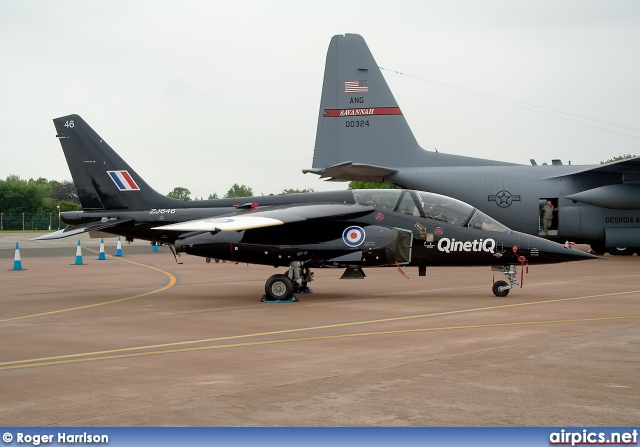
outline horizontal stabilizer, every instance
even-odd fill
[[[106,222],[93,222],[93,223],[70,226],[62,230],[60,230],[32,239],[33,240],[47,240],[58,239],[93,231],[97,231],[116,226],[125,222],[131,221],[134,219],[122,219]]]
[[[398,170],[383,167],[365,164],[349,162],[345,162],[324,168],[306,169],[302,173],[311,173],[319,175],[322,178],[329,178],[335,181],[349,181],[354,180],[370,182],[382,182],[391,175],[396,173]]]
[[[327,219],[345,217],[357,217],[371,212],[373,208],[359,205],[339,204],[313,204],[309,205],[297,205],[280,207],[262,211],[242,212],[167,225],[151,228],[155,230],[164,230],[194,232],[207,231],[211,232],[238,231],[281,225],[315,219]]]

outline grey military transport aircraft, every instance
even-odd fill
[[[312,169],[303,170],[337,181],[356,180],[394,183],[405,188],[426,190],[455,197],[490,215],[514,230],[533,235],[542,235],[552,240],[588,243],[595,252],[609,251],[618,254],[640,253],[640,157],[594,166],[562,165],[561,161],[553,160],[552,165],[537,165],[533,159],[530,166],[428,151],[419,146],[379,68],[364,40],[359,34],[333,36],[327,55]],[[552,225],[544,231],[543,206],[551,200],[549,209]]]
[[[456,266],[487,265],[507,276],[509,282],[495,281],[492,291],[498,296],[506,296],[511,288],[519,284],[515,267],[589,259],[596,256],[544,239],[512,231],[470,205],[442,195],[409,190],[350,190],[198,201],[184,201],[170,198],[155,192],[79,115],[70,115],[53,120],[84,211],[60,212],[61,221],[71,226],[36,239],[54,239],[89,232],[99,232],[122,236],[131,241],[136,238],[169,245],[174,252],[237,262],[289,267],[285,274],[275,274],[266,281],[264,300],[289,301],[295,299],[294,292],[305,293],[313,277],[311,267],[345,267],[343,278],[364,278],[363,267],[409,265],[418,267],[420,277],[426,275],[426,266]]]

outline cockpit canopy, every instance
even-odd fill
[[[510,232],[510,229],[468,204],[456,199],[438,194],[419,191],[392,189],[369,189],[365,190],[352,190],[356,203],[364,205],[370,205],[429,219],[481,230],[499,232]]]

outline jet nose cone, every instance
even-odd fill
[[[526,238],[527,247],[530,255],[526,257],[529,263],[555,263],[577,261],[591,259],[599,259],[599,257],[576,248],[572,248],[573,244],[569,243],[561,244],[534,236],[523,234]],[[521,248],[526,249],[523,245]]]
[[[558,253],[558,257],[559,256],[563,257],[565,261],[576,261],[590,259],[600,259],[599,257],[593,254],[577,249],[569,247],[563,247],[565,251]]]

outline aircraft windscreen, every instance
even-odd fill
[[[393,210],[403,190],[393,189],[370,189],[366,190],[353,190],[355,202],[363,205],[367,205],[385,208],[391,210]]]
[[[471,228],[499,232],[510,232],[509,229],[492,218],[474,208],[470,205],[464,202],[449,197],[431,193],[421,192],[417,192],[426,216],[430,218],[464,226]]]
[[[468,204],[453,198],[433,193],[415,191],[415,195],[418,199],[427,218],[476,229],[499,232],[510,232],[510,229]],[[416,207],[408,191],[403,197],[403,203],[397,204],[404,190],[394,189],[368,189],[364,190],[353,190],[355,202],[359,204],[379,207],[393,210],[397,205],[400,209],[405,201]]]
[[[419,198],[425,214],[427,218],[444,221],[450,223],[460,225],[466,224],[474,210],[473,206],[460,201],[446,196],[442,196],[437,194],[424,192],[416,192]]]
[[[510,232],[510,228],[506,227],[492,218],[481,212],[477,210],[469,221],[468,226],[471,228],[479,229],[487,231],[504,232]]]

